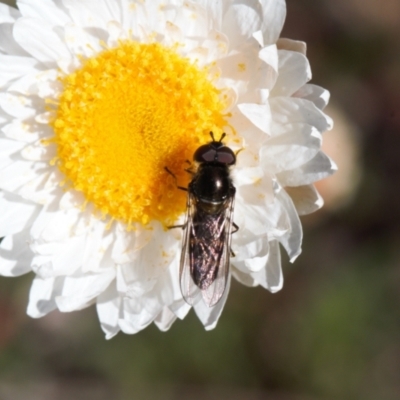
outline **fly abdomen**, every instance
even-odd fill
[[[198,287],[203,290],[207,288],[215,279],[223,252],[223,248],[225,241],[225,231],[224,227],[225,221],[223,214],[210,214],[199,208],[193,217],[193,222],[192,231],[190,235],[189,250],[191,257],[191,273],[193,280]]]

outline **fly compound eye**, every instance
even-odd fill
[[[223,146],[217,150],[217,153],[215,161],[219,162],[219,163],[227,165],[231,165],[235,164],[236,160],[236,157],[234,153],[229,147]]]
[[[209,144],[201,146],[195,152],[193,157],[194,161],[202,163],[203,162],[214,162],[216,157],[217,151],[214,147]]]

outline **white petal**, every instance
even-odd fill
[[[290,261],[292,262],[298,257],[301,252],[301,246],[303,234],[302,230],[302,226],[299,217],[292,201],[288,194],[281,188],[276,195],[279,200],[284,207],[289,218],[290,224],[290,228],[287,233],[280,237],[279,241],[285,248],[289,256]]]
[[[265,206],[260,206],[250,205],[238,198],[236,204],[234,218],[235,216],[235,223],[243,230],[243,240],[247,240],[247,236],[244,233],[248,234],[249,236],[247,243],[251,243],[251,242],[256,240],[257,237],[267,234],[268,228],[265,213]],[[233,242],[236,247],[236,242],[242,235],[238,235],[233,237]],[[252,245],[256,245],[255,243]]]
[[[238,92],[248,96],[249,94],[247,90],[248,83],[261,67],[263,63],[257,57],[259,49],[254,46],[253,47],[249,47],[240,52],[233,52],[217,60],[216,65],[220,70],[224,79],[232,80],[232,84],[239,88],[243,87],[243,90],[237,90]],[[251,100],[247,98],[242,101],[250,102]],[[237,85],[242,84],[242,87]]]
[[[279,239],[290,231],[291,227],[289,217],[281,202],[276,199],[266,210],[267,214],[267,224],[266,222],[268,237],[271,239]]]
[[[265,242],[266,235],[259,237],[255,236],[248,228],[244,229],[240,224],[240,235],[235,235],[233,241],[232,248],[235,253],[235,263],[258,256],[260,253],[264,252],[263,245],[264,240]]]
[[[99,39],[98,35],[95,36],[83,28],[79,26],[73,24],[69,24],[65,26],[65,42],[72,54],[78,55],[86,57],[93,57],[104,49],[101,44],[101,40]],[[106,39],[105,37],[102,39]]]
[[[31,271],[31,265],[33,254],[28,245],[29,237],[29,233],[26,229],[25,231],[5,237],[0,244],[0,275],[14,277],[25,274]]]
[[[236,187],[244,185],[253,185],[258,183],[265,175],[263,169],[260,167],[246,167],[242,168],[236,168],[232,171],[231,175],[234,181]]]
[[[268,259],[269,255],[269,244],[267,238],[263,238],[265,239],[262,242],[262,248],[257,255],[251,258],[244,260],[244,264],[246,268],[249,272],[257,272],[264,268]]]
[[[307,47],[306,43],[301,41],[297,41],[285,38],[280,38],[277,42],[277,46],[279,50],[286,50],[291,51],[298,52],[304,55],[306,55]]]
[[[238,205],[243,206],[249,205],[247,206],[263,207],[272,201],[274,195],[273,188],[273,184],[271,175],[267,173],[263,173],[261,177],[247,184],[238,186],[238,194],[240,194],[240,201],[238,198]]]
[[[230,286],[230,276],[229,278],[223,295],[217,304],[212,307],[208,307],[202,300],[195,305],[193,307],[198,317],[203,324],[206,330],[211,330],[215,328],[224,306],[229,292]]]
[[[257,286],[258,284],[255,280],[248,272],[249,271],[244,272],[243,273],[241,269],[236,268],[236,262],[235,264],[231,270],[232,276],[239,282],[246,286],[251,287]]]
[[[57,184],[61,181],[55,178],[52,168],[47,165],[38,162],[34,163],[30,162],[14,161],[0,171],[0,188],[7,191],[15,193],[26,199],[28,199],[39,204],[45,204],[49,202],[63,190]]]
[[[259,58],[262,60],[272,68],[275,73],[279,72],[278,71],[279,65],[279,60],[277,48],[275,44],[274,45],[270,45],[263,48],[259,51]]]
[[[86,237],[86,244],[83,259],[83,272],[99,272],[104,268],[114,267],[115,263],[112,259],[111,252],[112,246],[115,240],[115,236],[113,230],[108,230],[106,222],[100,221],[95,221],[93,224],[92,229],[88,230]]]
[[[146,24],[146,27],[149,22],[145,13],[145,9],[147,5],[151,5],[155,2],[149,2],[147,4],[143,4],[139,2],[132,4],[132,2],[125,0],[118,0],[121,12],[121,18],[113,18],[105,22],[105,24],[112,21],[116,21],[120,22],[125,31],[129,34],[129,36],[139,40],[142,39],[143,31],[143,25]],[[103,22],[98,22],[102,27],[106,26]],[[155,32],[155,29],[151,29],[151,31]]]
[[[127,232],[125,227],[122,227],[116,230],[116,240],[113,246],[112,256],[116,263],[121,264],[129,263],[135,259],[137,255],[136,253],[149,243],[153,235],[151,230],[145,230],[138,226],[138,229],[134,229],[131,231]]]
[[[42,257],[36,257],[31,266],[42,275],[46,277],[51,277],[69,275],[74,274],[82,265],[85,242],[84,238],[78,237],[74,237],[65,242],[59,243],[55,242],[45,243],[33,242],[31,246],[32,250],[37,254],[45,254],[46,252],[50,253],[48,257],[40,258]],[[47,260],[51,260],[51,265],[40,261],[44,259]]]
[[[51,128],[42,126],[38,127],[36,123],[30,122],[24,122],[14,119],[11,124],[4,126],[2,130],[6,137],[17,141],[26,142],[33,142],[44,136],[50,136]],[[21,142],[21,147],[23,144]]]
[[[15,41],[13,34],[13,23],[0,23],[0,50],[7,54],[18,56],[26,56],[30,55]]]
[[[34,161],[49,161],[55,158],[57,154],[57,149],[56,145],[52,143],[48,144],[45,144],[40,140],[35,143],[27,146],[21,151],[22,157],[27,160]]]
[[[259,31],[253,32],[252,37],[256,40],[260,47],[264,47],[264,42],[263,33],[260,29]]]
[[[325,178],[333,174],[337,169],[336,164],[327,156],[320,151],[314,158],[305,164],[300,167],[296,169],[282,172],[277,175],[280,183],[284,186],[299,186],[312,184],[314,182]]]
[[[105,269],[113,268],[114,271],[116,264],[112,257],[112,247],[115,241],[115,233],[114,229],[109,228],[108,222],[100,220],[89,212],[89,216],[92,218],[91,229],[87,229],[85,253],[84,254],[83,265],[82,272],[95,273],[101,272]],[[79,223],[82,218],[81,214],[78,223]]]
[[[79,310],[85,308],[91,304],[93,299],[94,299],[101,293],[106,290],[109,285],[114,278],[115,275],[113,269],[100,274],[86,274],[81,276],[71,277],[66,277],[60,295],[55,298],[58,308],[63,312],[69,312]]]
[[[269,255],[268,260],[264,268],[257,272],[251,273],[251,275],[256,282],[265,288],[273,293],[277,292],[282,288],[283,284],[283,276],[282,272],[281,263],[280,251],[278,241],[271,241],[269,244]]]
[[[68,14],[62,8],[62,0],[18,0],[18,8],[24,17],[30,17],[46,21],[51,23],[55,25],[64,25],[70,21]]]
[[[63,5],[67,8],[73,22],[79,26],[84,28],[89,27],[99,27],[105,29],[109,21],[121,21],[121,11],[118,1],[113,0],[93,1],[81,1],[78,3],[74,0],[62,0]]]
[[[14,36],[19,45],[36,59],[51,67],[54,67],[57,60],[70,57],[70,53],[64,43],[53,29],[53,25],[47,22],[29,18],[21,18],[14,24]]]
[[[264,44],[274,44],[278,39],[282,29],[285,20],[286,14],[286,2],[283,0],[260,0],[261,5],[262,9],[262,30],[264,34]]]
[[[203,46],[208,49],[208,62],[210,63],[221,58],[227,54],[229,47],[229,39],[219,31],[212,30],[208,32],[208,39],[203,42]]]
[[[79,59],[79,55],[74,55],[74,54],[70,57],[57,59],[57,66],[61,72],[62,73],[65,75],[63,76],[71,74],[77,70],[77,69],[81,68],[82,64],[81,60]]]
[[[157,278],[148,278],[144,267],[135,263],[130,264],[125,264],[117,267],[117,290],[120,292],[126,293],[127,296],[131,298],[138,298],[142,297],[152,291],[155,287],[157,283]]]
[[[162,311],[159,314],[154,321],[154,322],[160,330],[164,332],[169,330],[173,323],[176,319],[177,318],[175,314],[170,311],[168,307],[164,307]]]
[[[43,241],[42,237],[43,233],[48,226],[54,221],[54,215],[58,210],[58,202],[52,202],[43,206],[39,215],[35,219],[34,223],[32,225],[30,232],[32,240]]]
[[[163,304],[167,305],[172,312],[173,312],[180,318],[179,314],[185,311],[183,310],[178,312],[177,310],[182,307],[183,301],[180,286],[179,270],[180,266],[180,253],[181,249],[179,245],[179,252],[178,250],[175,258],[167,270],[161,276],[156,285],[155,290],[160,292],[160,298]]]
[[[253,33],[261,29],[262,23],[259,6],[259,2],[255,0],[250,0],[245,3],[247,4],[242,3],[229,5],[229,7],[223,18],[222,26],[222,30],[229,38],[231,43],[233,43],[238,46],[244,41],[249,38],[252,38]]]
[[[98,296],[96,304],[97,312],[101,325],[102,329],[106,335],[106,339],[110,339],[118,333],[120,329],[118,323],[121,304],[121,298],[119,294],[112,283],[105,291]]]
[[[279,50],[279,74],[275,85],[271,92],[271,96],[290,96],[298,90],[311,79],[311,69],[307,58],[301,53],[283,50]]]
[[[312,101],[321,111],[325,108],[329,101],[330,95],[329,91],[323,88],[316,85],[310,84],[306,84],[295,93],[294,92],[293,97],[303,98],[307,100]]]
[[[20,120],[23,120],[34,117],[37,113],[38,110],[44,109],[44,104],[43,100],[36,98],[31,98],[21,95],[15,95],[10,93],[2,92],[0,94],[0,107],[10,115]]]
[[[58,229],[51,224],[42,232],[42,236],[46,241],[46,235],[50,241],[53,233],[53,238],[60,238],[60,240],[67,240],[69,236],[73,235],[77,237],[82,237],[85,241],[85,245],[82,263],[84,271],[94,271],[98,269],[100,261],[104,258],[109,246],[110,239],[106,236],[113,236],[112,230],[107,231],[107,224],[103,221],[99,221],[96,217],[91,214],[90,210],[79,208],[71,208],[62,211],[55,222],[63,227],[57,234],[56,230]]]
[[[313,185],[303,185],[305,186],[291,187],[284,188],[291,198],[295,206],[297,211],[300,216],[309,214],[315,212],[323,206],[323,200]]]
[[[10,122],[10,116],[5,112],[1,109],[0,110],[0,130],[6,124]]]
[[[172,22],[175,24],[185,33],[186,37],[196,38],[197,37],[204,37],[208,35],[207,24],[207,16],[203,8],[194,3],[184,2],[182,6],[178,6],[176,15]],[[165,19],[166,15],[156,11],[161,7],[154,1],[154,11],[150,9],[147,15],[148,19],[152,20],[149,14],[156,16],[159,14],[161,20],[155,25],[156,21],[152,21],[150,27],[154,27],[159,32],[163,34],[165,31],[164,27],[165,25]]]
[[[85,201],[85,199],[83,193],[75,190],[69,190],[65,192],[65,193],[61,198],[59,206],[61,210],[67,210],[71,208],[75,208],[79,209],[80,208],[84,205]]]
[[[89,228],[86,235],[76,236],[72,236],[79,221],[80,216],[78,210],[69,209],[67,213],[58,212],[54,215],[48,212],[52,205],[47,205],[34,223],[31,231],[33,240],[31,247],[37,254],[47,254],[51,256],[50,258],[35,258],[34,265],[42,275],[48,276],[61,275],[69,275],[75,272],[78,268],[82,267],[82,272],[88,272],[92,271],[97,272],[100,270],[100,263],[109,261],[106,251],[109,244],[108,240],[102,236],[103,231],[99,231],[100,235],[96,236],[96,246],[92,246],[92,232]],[[43,266],[50,260],[51,262],[50,269]],[[99,226],[106,225],[100,223]]]
[[[137,6],[132,4],[132,2],[125,0],[117,0],[114,2],[118,3],[118,5],[120,9],[120,18],[115,18],[111,19],[114,21],[118,21],[126,32],[128,32],[133,27],[131,18],[133,13],[135,13]],[[137,30],[137,25],[136,28]]]
[[[25,161],[16,161],[5,168],[0,171],[0,188],[10,192],[14,192],[22,186],[35,179],[39,176],[44,176],[48,169],[48,165],[41,163],[36,163]]]
[[[221,30],[222,24],[223,16],[229,4],[225,1],[221,0],[197,0],[196,2],[206,10],[208,26],[205,28],[212,29]]]
[[[0,3],[0,24],[8,22],[11,23],[21,16],[20,12],[16,8],[10,7],[6,4]]]
[[[27,314],[33,318],[38,318],[42,317],[55,309],[56,309],[55,299],[61,292],[64,280],[64,278],[51,278],[43,279],[39,277],[36,277],[33,282],[30,291],[28,308],[27,309]]]
[[[271,113],[273,122],[272,123],[272,134],[275,135],[280,134],[286,124],[303,123],[313,126],[321,133],[331,128],[331,119],[319,109],[315,105],[314,103],[308,100],[304,99],[289,97],[276,97],[270,99]]]
[[[242,104],[238,104],[239,110],[257,127],[261,130],[266,133],[271,133],[271,112],[270,108],[268,104],[261,104],[263,105],[255,104]]]
[[[170,310],[180,319],[184,319],[190,310],[191,308],[191,306],[182,299],[173,303],[169,306]]]
[[[278,201],[274,193],[259,198],[258,205],[250,204],[246,200],[242,201],[239,197],[237,201],[238,213],[235,214],[235,222],[241,227],[248,230],[250,233],[255,235],[254,241],[266,235],[270,238],[275,238],[280,237],[286,233],[290,228],[290,223],[287,214],[280,201]],[[233,237],[233,244],[237,240]]]
[[[163,228],[158,224],[154,224],[153,236],[150,242],[139,251],[137,253],[134,261],[134,265],[124,265],[120,267],[124,272],[124,277],[127,282],[132,282],[141,279],[149,280],[158,278],[163,271],[167,270],[179,254],[180,242],[174,237],[172,232],[165,232]],[[147,241],[147,237],[139,238],[139,245],[143,244],[142,240]],[[117,256],[114,252],[113,257]],[[136,237],[131,240],[135,241]]]
[[[241,244],[238,252],[233,260],[237,270],[243,273],[248,274],[252,272],[256,272],[265,267],[268,258],[269,250],[269,244],[267,235],[264,235],[250,242],[246,243],[240,239]],[[237,247],[232,247],[235,249]]]
[[[153,303],[154,308],[150,303],[151,299],[147,298],[143,298],[139,301],[140,300],[129,299],[125,298],[123,301],[123,307],[122,318],[119,319],[119,325],[121,329],[124,333],[132,334],[136,333],[145,328],[152,323],[161,310],[161,306],[158,305],[158,307]],[[146,308],[144,308],[142,303],[146,303]],[[152,309],[150,310],[147,309],[148,305]]]
[[[107,31],[109,35],[107,42],[108,47],[112,48],[113,47],[117,47],[119,44],[121,40],[128,40],[128,37],[127,32],[125,32],[120,22],[114,21],[112,21],[107,24]]]
[[[151,319],[151,323],[161,311],[162,306],[159,300],[157,291],[152,291],[143,296],[133,297],[125,296],[124,301],[124,313],[130,314],[137,321],[136,317],[140,314],[142,314],[141,321],[146,320],[146,322]]]
[[[0,179],[1,181],[2,170],[13,161],[15,156],[25,145],[24,143],[21,143],[17,141],[4,139],[0,138]]]
[[[39,112],[42,110],[37,110],[39,111],[35,116],[34,118],[36,122],[43,125],[47,125],[54,121],[56,116],[57,115],[55,111],[53,111]]]
[[[150,315],[144,310],[143,313],[136,315],[126,314],[124,318],[119,319],[119,326],[122,332],[126,334],[135,334],[139,332],[147,327],[152,323],[154,319],[154,315]]]
[[[36,204],[26,201],[11,193],[0,192],[0,237],[11,235],[20,231],[31,224],[33,220],[38,214],[39,208]]]
[[[311,160],[318,153],[321,146],[321,136],[317,129],[309,125],[301,124],[289,124],[285,126],[286,132],[278,136],[271,137],[260,150],[260,163],[265,170],[274,173],[278,173],[282,171],[295,169]]]
[[[19,195],[38,204],[44,205],[49,203],[55,199],[61,197],[63,189],[59,184],[63,178],[61,172],[54,167],[48,167],[37,173],[33,178],[26,182],[19,188],[16,191]],[[36,162],[35,165],[39,163],[40,162]]]
[[[35,80],[37,91],[31,94],[36,94],[43,99],[47,100],[48,99],[53,99],[58,100],[59,96],[63,90],[63,86],[59,79],[60,75],[59,71],[55,69],[50,69],[52,70],[48,70],[40,72],[35,76]]]

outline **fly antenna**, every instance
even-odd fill
[[[223,132],[219,140],[218,139],[218,143],[221,143],[224,138],[226,135],[225,131],[224,134]],[[210,130],[210,135],[212,139],[213,142],[216,142],[214,135],[215,134],[211,131]]]

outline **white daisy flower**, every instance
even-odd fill
[[[136,333],[153,322],[162,330],[167,330],[177,317],[183,319],[191,308],[182,297],[179,281],[182,229],[166,229],[184,221],[187,193],[177,190],[175,180],[164,168],[174,172],[179,186],[187,186],[191,177],[184,171],[199,145],[210,142],[210,130],[218,138],[226,131],[224,143],[238,153],[231,175],[236,189],[235,223],[241,228],[232,237],[233,257],[227,287],[220,301],[211,308],[201,299],[192,306],[207,330],[215,327],[228,295],[230,275],[248,286],[261,285],[272,292],[280,290],[283,284],[279,245],[283,246],[293,261],[301,252],[302,231],[299,215],[310,213],[321,207],[322,201],[312,183],[331,174],[336,168],[331,160],[320,151],[322,133],[331,127],[331,120],[322,111],[330,96],[326,90],[308,83],[311,74],[303,43],[279,39],[285,16],[285,0],[208,1],[204,0],[17,0],[18,10],[0,4],[0,238],[0,273],[5,276],[18,276],[32,271],[36,274],[31,289],[27,314],[39,318],[57,308],[63,312],[79,310],[96,303],[99,320],[108,339],[119,332]]]

